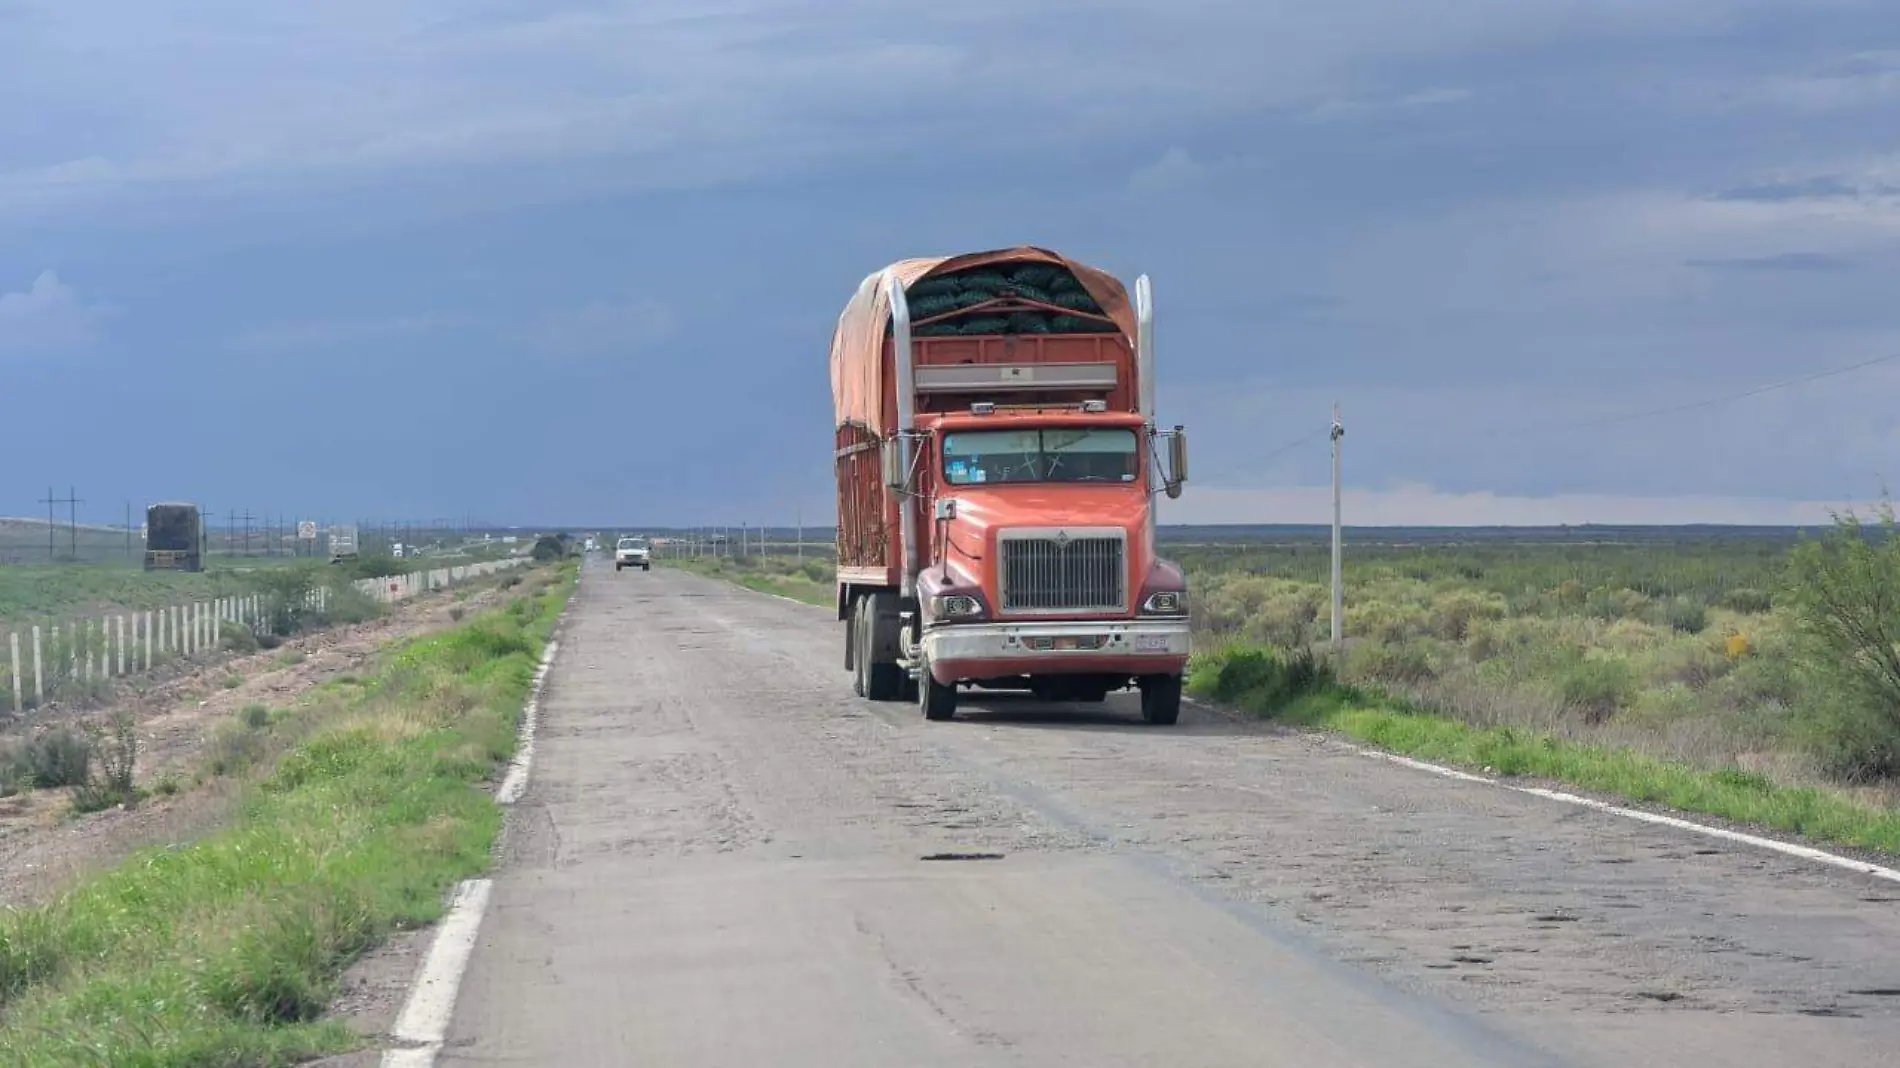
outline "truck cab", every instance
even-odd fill
[[[1190,645],[1183,570],[1156,552],[1156,495],[1178,496],[1186,477],[1186,437],[1181,428],[1161,429],[1154,418],[1151,296],[1145,276],[1137,282],[1133,301],[1115,278],[1046,250],[1024,247],[941,259],[902,261],[867,279],[841,318],[832,346],[839,492],[838,613],[847,625],[845,661],[857,692],[874,700],[915,699],[928,720],[953,718],[961,691],[974,688],[1026,690],[1044,699],[1097,702],[1119,689],[1139,689],[1144,719],[1159,725],[1176,722]]]
[[[637,537],[623,537],[617,541],[615,549],[615,568],[617,572],[625,568],[636,567],[643,571],[650,571],[650,546],[646,539]]]

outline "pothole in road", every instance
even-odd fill
[[[1684,995],[1671,991],[1639,991],[1635,996],[1642,999],[1665,1003],[1670,1003],[1682,1000]]]
[[[1493,964],[1493,958],[1470,954],[1460,954],[1452,957],[1452,962],[1458,964]]]
[[[1880,987],[1864,989],[1850,990],[1849,993],[1856,996],[1869,997],[1900,997],[1900,987]]]
[[[942,852],[924,855],[920,859],[924,861],[985,861],[1000,860],[1004,858],[1004,854],[987,852]]]
[[[1559,914],[1547,914],[1534,917],[1534,922],[1550,924],[1557,924],[1578,922],[1580,917],[1576,916]]]

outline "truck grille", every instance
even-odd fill
[[[1119,532],[1078,536],[1004,533],[999,540],[1001,565],[1000,590],[1004,611],[1032,612],[1074,610],[1118,611],[1125,608],[1124,538]]]

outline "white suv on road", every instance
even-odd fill
[[[626,537],[618,540],[615,549],[615,567],[617,572],[627,567],[637,567],[644,571],[650,570],[650,551],[648,543],[642,538]]]

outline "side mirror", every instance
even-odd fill
[[[1184,428],[1177,425],[1169,436],[1168,446],[1169,458],[1169,470],[1164,489],[1169,499],[1178,499],[1188,475],[1188,447]]]
[[[906,487],[908,473],[905,468],[903,442],[901,436],[894,435],[880,443],[880,457],[884,483],[887,488],[900,491]]]

